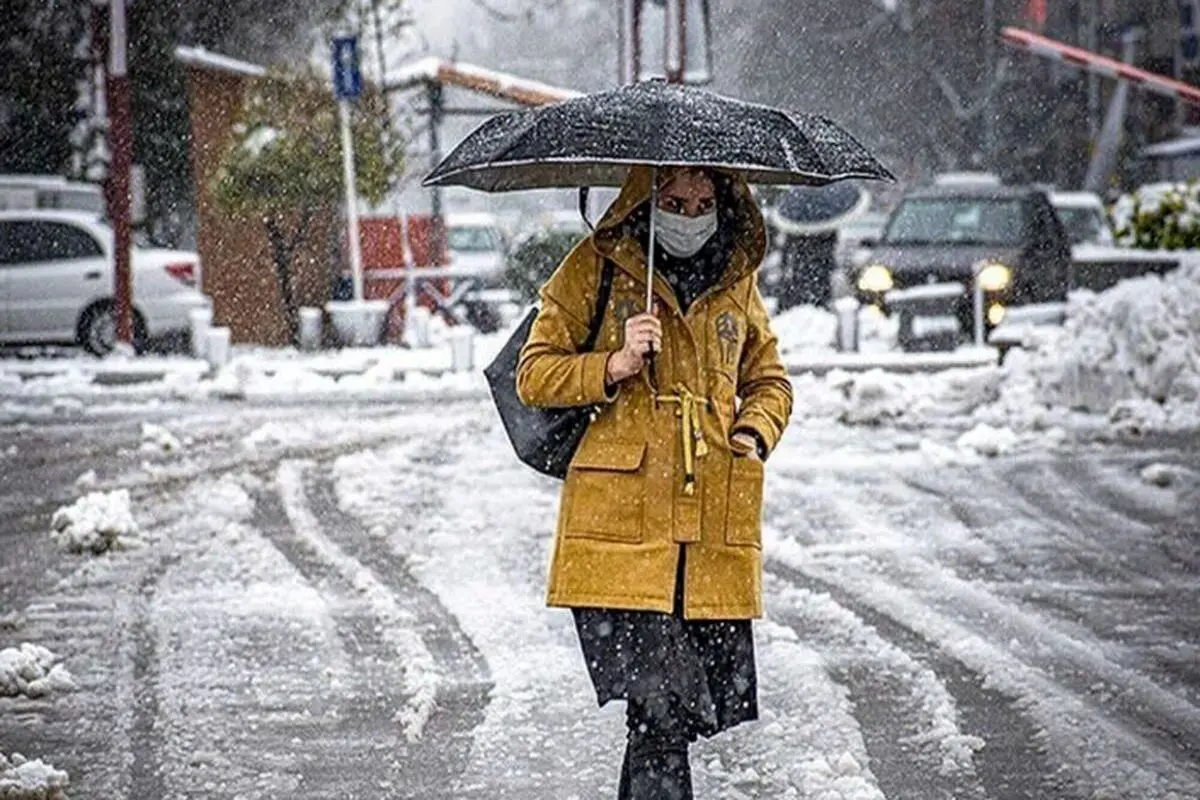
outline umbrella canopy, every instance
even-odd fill
[[[810,235],[832,231],[864,212],[870,206],[870,194],[854,184],[846,181],[821,187],[793,187],[788,190],[771,214],[771,220],[780,231],[791,235]]]
[[[672,166],[704,166],[737,172],[749,183],[821,185],[848,178],[893,180],[891,173],[848,133],[824,116],[792,114],[775,108],[738,101],[695,88],[657,81],[647,81],[538,108],[502,114],[483,124],[442,161],[424,181],[427,186],[464,186],[490,192],[560,187],[621,186],[631,165]]]

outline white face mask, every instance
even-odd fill
[[[718,228],[718,219],[716,210],[696,217],[691,217],[656,209],[655,231],[656,239],[667,253],[678,258],[689,258],[697,253],[715,234]]]

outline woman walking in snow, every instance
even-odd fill
[[[687,751],[691,743],[757,717],[756,680],[751,619],[761,616],[761,515],[764,460],[778,443],[791,413],[792,392],[755,278],[767,244],[762,217],[743,180],[713,170],[633,168],[620,194],[591,235],[576,247],[542,289],[542,307],[521,355],[517,378],[521,401],[539,407],[598,406],[598,410],[571,464],[564,484],[548,591],[549,605],[573,609],[584,658],[601,705],[613,699],[626,699],[628,737],[618,796],[624,800],[685,800],[693,797]],[[653,181],[657,185],[655,314],[644,314]],[[611,293],[594,350],[583,353],[607,262],[612,267]]]

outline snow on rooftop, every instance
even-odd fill
[[[263,77],[266,73],[266,69],[262,66],[213,52],[201,47],[179,46],[175,50],[176,58],[182,63],[191,66],[226,72],[252,77]]]
[[[392,77],[390,85],[395,88],[409,88],[421,82],[440,81],[465,88],[481,88],[467,85],[473,82],[492,84],[496,92],[502,95],[525,94],[541,95],[548,98],[567,99],[583,95],[579,92],[561,88],[537,81],[466,63],[448,61],[434,57],[426,57],[400,69]]]

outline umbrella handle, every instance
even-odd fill
[[[647,268],[646,289],[646,313],[653,313],[653,291],[655,272],[656,221],[659,192],[657,178],[658,170],[655,166],[651,172],[651,205],[649,219],[649,233],[646,257]]]
[[[654,307],[653,293],[654,287],[654,267],[656,244],[656,223],[658,200],[658,168],[654,167],[651,171],[651,201],[648,244],[646,257],[647,267],[646,313],[653,313]],[[652,346],[647,356],[648,375],[653,391],[657,393],[658,387],[656,364],[656,354]]]

